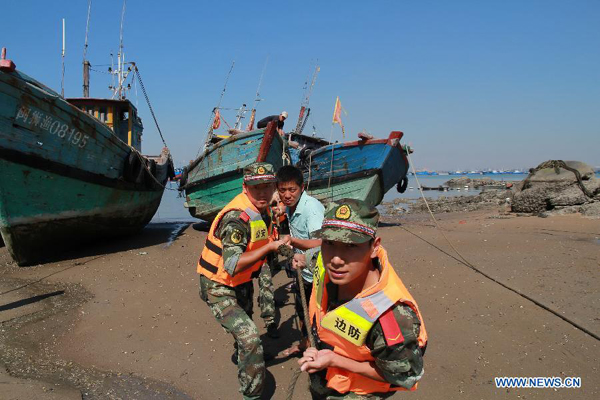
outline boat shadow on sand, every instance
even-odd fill
[[[56,262],[71,261],[98,256],[103,256],[115,253],[136,250],[142,250],[146,248],[162,244],[165,247],[169,247],[183,232],[190,224],[189,222],[170,222],[168,223],[150,223],[137,234],[115,238],[99,239],[94,242],[79,244],[75,244],[70,250],[58,249],[48,251],[38,263],[30,266]],[[9,251],[0,245],[0,256]],[[4,256],[10,259],[10,255],[7,254]]]

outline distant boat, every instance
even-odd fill
[[[208,146],[202,155],[185,167],[180,182],[179,190],[185,192],[186,198],[184,205],[189,211],[191,216],[207,221],[212,221],[219,211],[237,195],[241,192],[243,180],[243,168],[254,162],[270,162],[277,171],[283,164],[284,145],[282,137],[277,133],[276,123],[272,122],[264,129],[259,129],[248,132],[242,132],[227,137]]]
[[[167,178],[174,172],[171,157],[166,147],[159,157],[141,156],[142,125],[135,106],[121,95],[117,100],[90,98],[66,99],[51,89],[15,69],[14,64],[3,58],[0,64],[0,172],[0,232],[11,255],[19,265],[27,265],[53,256],[55,251],[76,247],[80,243],[100,238],[131,234],[140,230],[149,222],[159,206]]]
[[[326,145],[318,149],[305,154],[300,164],[304,169],[304,174],[308,192],[313,196],[323,202],[345,198],[352,198],[362,200],[374,206],[380,204],[386,192],[397,185],[399,191],[404,192],[408,184],[407,175],[409,164],[405,153],[406,149],[399,143],[404,133],[397,131],[392,131],[387,139],[372,139]]]

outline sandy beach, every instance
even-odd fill
[[[420,305],[431,340],[425,356],[425,375],[416,393],[399,393],[393,398],[429,399],[463,398],[468,399],[591,399],[600,397],[599,369],[600,344],[596,337],[600,334],[600,220],[573,215],[545,218],[521,216],[506,213],[504,206],[471,212],[438,214],[441,232],[425,213],[387,220],[378,230],[395,268]],[[19,268],[12,261],[5,247],[0,247],[0,399],[239,399],[236,366],[231,362],[232,338],[224,333],[198,295],[196,261],[206,235],[206,224],[152,224],[135,237],[74,249],[61,260],[33,267]],[[268,339],[258,311],[253,316],[263,335],[265,349],[277,354],[300,337],[293,316],[293,297],[283,286],[290,280],[281,272],[275,277],[276,297],[286,303],[280,310],[281,339]],[[496,389],[493,377],[525,377],[581,377],[581,389]],[[296,358],[278,358],[266,364],[269,371],[265,398],[284,399],[293,369],[297,368]],[[293,398],[309,399],[306,376],[301,376]],[[468,267],[445,240],[442,231],[467,261],[492,279]],[[548,310],[552,310],[592,334],[586,333]]]

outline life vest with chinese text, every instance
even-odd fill
[[[417,343],[422,350],[427,345],[427,334],[422,317],[416,302],[390,264],[385,249],[380,245],[377,255],[381,266],[380,277],[378,283],[364,290],[353,299],[331,311],[327,311],[328,297],[326,287],[329,277],[323,264],[322,255],[318,255],[317,266],[314,273],[313,288],[309,309],[310,320],[316,325],[316,330],[320,340],[333,347],[333,351],[341,355],[357,361],[374,361],[371,351],[365,344],[368,334],[378,319],[382,325],[387,345],[402,343],[403,338],[392,311],[393,306],[398,303],[406,304],[416,313],[421,324]],[[340,393],[352,392],[357,394],[380,393],[407,389],[369,378],[343,369],[331,367],[327,369],[326,378],[328,387]],[[416,383],[410,390],[416,390]]]
[[[221,283],[227,286],[234,287],[250,281],[253,273],[259,270],[265,261],[264,259],[259,260],[251,266],[237,273],[233,276],[228,273],[224,268],[224,264],[222,254],[223,249],[222,242],[215,234],[224,215],[229,212],[235,210],[242,211],[240,218],[250,225],[250,235],[245,252],[256,250],[264,246],[273,240],[272,235],[273,234],[272,223],[267,227],[259,212],[243,192],[237,196],[221,210],[213,222],[206,239],[205,244],[198,262],[197,268],[197,272],[205,276],[210,280]]]

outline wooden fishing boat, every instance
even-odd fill
[[[212,221],[219,211],[237,195],[241,192],[243,180],[243,168],[254,162],[267,162],[272,164],[277,171],[283,164],[283,140],[277,132],[275,123],[269,123],[268,128],[237,133],[210,145],[203,154],[184,168],[179,190],[185,191],[186,199],[184,205],[193,217],[208,221]]]
[[[323,202],[345,198],[350,198],[362,200],[373,206],[380,204],[386,192],[396,185],[400,192],[404,192],[408,181],[406,177],[409,165],[404,148],[400,143],[403,133],[399,131],[392,131],[387,139],[372,139],[326,145],[313,151],[304,152],[299,165],[303,168],[308,192],[313,196]]]
[[[25,265],[56,256],[59,252],[99,238],[113,237],[137,232],[149,222],[159,206],[166,181],[173,171],[172,160],[167,148],[157,157],[141,156],[142,123],[133,104],[121,96],[116,100],[88,98],[66,99],[46,86],[19,71],[3,57],[0,67],[0,187],[0,232],[11,255],[19,265]]]

